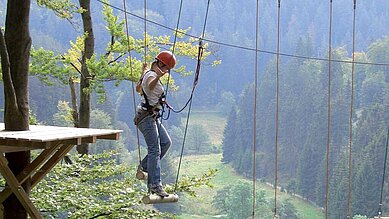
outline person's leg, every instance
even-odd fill
[[[170,137],[168,133],[162,123],[158,119],[157,124],[159,136],[159,142],[160,140],[161,153],[160,158],[161,160],[170,147],[172,142]],[[147,172],[148,172],[147,167],[148,155],[147,155],[142,159],[141,164],[142,171]]]
[[[142,169],[142,171],[147,172],[148,172],[147,164],[148,160],[148,155],[146,155],[142,160],[140,164]]]
[[[158,134],[158,130],[156,122],[150,115],[137,125],[140,131],[141,131],[145,139],[148,149],[147,163],[148,181],[148,186],[149,188],[161,185],[160,168],[160,158],[161,152],[159,142]]]
[[[172,142],[170,137],[168,133],[163,125],[158,118],[157,123],[157,124],[159,136],[161,150],[161,154],[160,158],[162,159],[170,147]]]

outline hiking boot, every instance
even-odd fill
[[[162,186],[155,186],[157,187],[153,187],[149,189],[150,193],[158,195],[162,197],[167,197],[170,195],[165,191],[164,190]]]

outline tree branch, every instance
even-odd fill
[[[115,59],[108,62],[108,65],[113,63],[117,61],[119,59],[124,56],[124,53],[121,54],[116,58]]]
[[[74,64],[70,62],[70,64],[77,72],[81,74],[81,72]],[[62,55],[61,54],[62,59],[64,59],[66,58]]]
[[[11,107],[15,110],[19,109],[18,108],[15,89],[13,85],[12,78],[11,79],[10,64],[9,57],[4,36],[2,31],[0,28],[0,50],[1,60],[2,70],[3,74],[2,74],[4,86],[4,92],[6,92],[6,98],[10,98],[8,103],[9,103]]]

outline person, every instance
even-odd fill
[[[169,51],[162,51],[156,56],[155,60],[151,65],[150,70],[145,63],[143,67],[143,75],[137,84],[136,89],[142,96],[142,100],[140,104],[137,108],[137,112],[134,121],[138,129],[140,130],[144,137],[147,147],[148,153],[137,167],[148,174],[147,183],[149,193],[156,194],[162,197],[167,197],[168,195],[163,188],[161,180],[161,159],[167,152],[171,144],[171,138],[160,120],[159,111],[161,110],[164,99],[164,89],[161,83],[160,78],[171,70],[176,65],[176,57]]]

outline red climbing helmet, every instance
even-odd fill
[[[176,59],[173,53],[169,51],[161,51],[156,57],[157,61],[158,60],[167,66],[171,69],[176,65]]]

